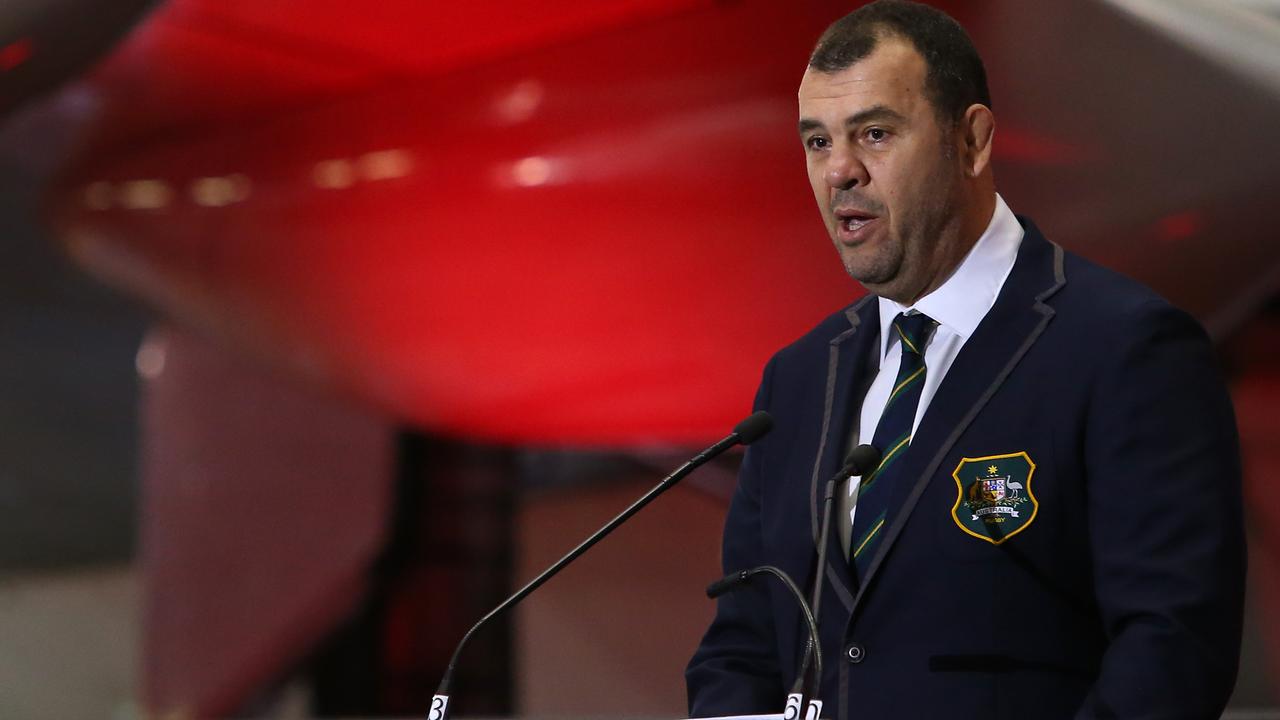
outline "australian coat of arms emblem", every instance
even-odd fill
[[[953,473],[958,489],[957,501],[952,509],[952,518],[964,533],[997,545],[1025,529],[1032,523],[1038,510],[1038,503],[1030,488],[1035,465],[1026,452],[972,458],[963,458]]]

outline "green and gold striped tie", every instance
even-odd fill
[[[898,314],[889,330],[902,346],[901,362],[895,383],[882,412],[871,443],[881,453],[882,461],[876,470],[863,476],[858,493],[852,533],[850,555],[857,578],[861,580],[890,519],[888,515],[888,499],[902,464],[900,460],[910,446],[914,421],[926,375],[926,367],[923,355],[925,345],[937,323],[922,313]]]

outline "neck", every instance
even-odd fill
[[[937,253],[933,259],[934,270],[925,284],[908,297],[896,297],[887,294],[883,295],[905,306],[910,306],[942,285],[956,270],[991,223],[995,210],[996,200],[994,188],[989,188],[966,204],[968,210],[957,216],[941,230],[940,235],[946,239],[936,245]]]

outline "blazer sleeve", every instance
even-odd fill
[[[785,701],[769,597],[763,583],[753,583],[718,598],[716,614],[685,671],[690,717],[698,717],[777,712]],[[766,437],[747,449],[726,520],[722,548],[722,569],[725,574],[765,564],[762,546],[760,490],[768,444]],[[755,411],[768,409],[774,360],[766,368],[754,405]]]
[[[1200,326],[1189,316],[1161,301],[1150,301],[1115,323],[1110,345],[1091,349],[1105,357],[1090,404],[1084,449],[1089,532],[1096,597],[1108,642],[1097,681],[1076,716],[1078,720],[1102,718],[1218,718],[1235,684],[1241,638],[1245,571],[1245,553],[1238,440],[1230,398],[1214,366],[1210,342]]]

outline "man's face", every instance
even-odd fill
[[[958,234],[959,191],[963,169],[952,146],[954,131],[944,130],[925,91],[926,62],[908,42],[890,37],[881,39],[871,54],[842,71],[830,75],[808,68],[799,89],[800,130],[806,153],[808,174],[821,214],[849,275],[873,292],[908,304],[942,280],[936,276],[947,254],[944,245]]]

